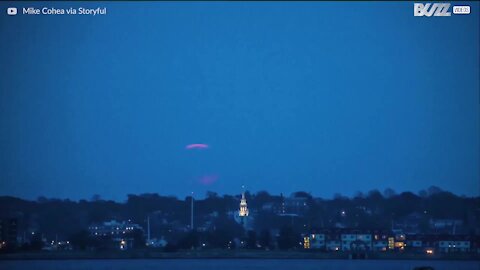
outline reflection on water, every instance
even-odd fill
[[[477,261],[382,261],[356,260],[266,260],[244,259],[190,259],[178,260],[164,259],[137,260],[77,260],[7,261],[0,262],[0,269],[19,270],[100,270],[105,270],[109,269],[122,270],[164,269],[173,270],[235,270],[239,269],[246,270],[265,270],[269,269],[284,270],[354,270],[358,269],[375,270],[385,269],[392,270],[411,270],[415,267],[420,266],[432,266],[436,270],[478,270],[480,265]]]

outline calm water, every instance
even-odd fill
[[[238,270],[242,269],[249,270],[268,270],[272,269],[279,270],[352,270],[358,269],[375,270],[411,270],[417,266],[431,266],[438,270],[480,270],[480,262],[476,261],[377,261],[362,260],[360,261],[336,260],[262,260],[240,259],[207,259],[195,260],[191,259],[185,260],[171,260],[163,259],[161,260],[63,260],[49,261],[45,260],[41,261],[0,261],[0,269],[17,270],[105,270],[109,269],[122,270],[214,270]]]

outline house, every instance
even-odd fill
[[[308,203],[307,204],[308,199],[304,197],[285,197],[283,201],[282,206],[282,210],[284,214],[292,214],[296,215],[303,216],[309,208]]]
[[[377,240],[373,240],[372,245],[372,251],[387,251],[388,247],[388,240],[386,239],[381,239]]]
[[[42,250],[50,251],[57,250],[73,250],[73,248],[70,242],[70,241],[57,241],[52,240],[50,243],[44,242],[44,247],[43,245]]]
[[[480,254],[480,235],[474,235],[476,236],[472,237],[471,247],[472,251],[478,254]]]
[[[140,225],[130,222],[132,221],[127,221],[119,222],[115,220],[110,220],[99,224],[95,224],[91,225],[88,229],[91,236],[111,236],[115,237],[124,235],[134,231],[134,230],[138,230],[143,231],[143,229]]]
[[[329,251],[337,251],[341,250],[341,241],[339,240],[327,240],[326,243],[326,250]]]
[[[460,233],[464,230],[464,224],[462,220],[456,219],[430,219],[429,224],[431,230],[435,231],[435,233],[442,234],[450,234],[454,235]]]
[[[408,215],[395,221],[393,225],[394,230],[398,232],[399,233],[412,234],[416,234],[420,233],[421,230],[420,225],[424,217],[425,216],[417,212]]]
[[[397,232],[394,237],[394,241],[393,245],[395,250],[399,251],[403,251],[405,249],[406,243],[406,235],[402,233],[398,234]]]
[[[405,243],[405,249],[412,251],[423,251],[424,247],[423,244],[424,242],[423,237],[416,235],[407,235]]]
[[[367,251],[372,250],[372,237],[371,233],[357,230],[346,230],[341,233],[342,248],[340,248],[344,251],[357,250],[363,250]]]
[[[119,222],[115,220],[109,220],[111,221],[106,221],[100,224],[94,224],[88,227],[88,230],[92,236],[122,235],[133,231],[135,230],[139,230],[143,231],[143,229],[140,225],[130,222],[132,221],[127,221]]]
[[[283,200],[280,202],[267,202],[262,205],[261,209],[264,211],[273,213],[277,215],[280,215],[285,214],[285,209]]]
[[[413,237],[409,237],[407,241],[407,247],[418,250],[434,250],[440,253],[463,253],[472,251],[474,248],[474,241],[472,237],[468,235],[454,235],[445,234],[441,235],[422,235]]]
[[[340,235],[336,234],[330,234],[326,236],[325,245],[326,252],[327,251],[340,251],[341,249],[342,243],[340,239]]]
[[[372,251],[387,251],[389,246],[388,238],[393,234],[389,231],[383,230],[373,230],[372,233]]]
[[[440,237],[437,243],[437,245],[438,251],[442,253],[447,253],[466,252],[470,252],[471,246],[471,242],[469,237],[465,235],[444,235]]]
[[[104,248],[112,249],[127,250],[132,248],[136,244],[134,238],[132,234],[136,232],[144,233],[143,227],[129,220],[120,222],[115,220],[110,220],[97,224],[93,224],[88,227],[88,229],[90,236],[105,240],[102,244]]]
[[[146,242],[146,244],[148,247],[155,248],[161,248],[165,247],[168,243],[164,238],[164,237],[159,238],[161,239],[153,238]]]
[[[304,236],[304,248],[307,249],[320,249],[324,250],[325,248],[325,234],[321,233],[313,233]]]

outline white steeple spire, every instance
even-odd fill
[[[245,217],[249,215],[249,211],[247,206],[247,202],[245,197],[245,193],[243,192],[242,191],[242,196],[240,204],[239,215],[241,217]]]

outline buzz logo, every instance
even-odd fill
[[[426,4],[420,3],[414,3],[414,16],[420,16],[418,17],[425,16],[429,17],[434,16],[451,16],[451,12],[449,12],[449,11],[451,4],[449,3],[424,3]]]

